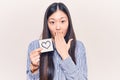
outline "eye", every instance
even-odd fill
[[[65,23],[65,20],[62,20],[61,23]]]
[[[53,21],[48,22],[51,24],[52,24],[56,23]]]

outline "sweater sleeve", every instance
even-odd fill
[[[27,67],[26,65],[27,69],[26,72],[27,76],[27,80],[38,80],[39,78],[39,72],[35,74],[32,73],[30,69],[30,63],[31,65],[30,56],[31,51],[32,51],[37,48],[35,44],[36,42],[37,41],[33,41],[29,44],[28,49],[27,62]]]
[[[75,65],[71,57],[69,57],[66,59],[60,62],[62,63],[60,65],[65,75],[66,79],[67,80],[87,80],[87,72],[86,57],[84,45],[80,42],[77,42],[76,51],[75,50],[76,58],[76,63]]]

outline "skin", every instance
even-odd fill
[[[51,15],[48,19],[48,27],[51,33],[53,38],[53,43],[54,41],[57,50],[62,59],[63,60],[64,60],[69,57],[69,55],[68,50],[69,50],[72,39],[69,40],[67,44],[64,38],[67,32],[69,22],[68,24],[68,18],[66,14],[62,11],[58,9],[58,10]],[[43,49],[39,48],[34,50],[33,50],[30,55],[30,59],[32,63],[31,67],[31,71],[34,73],[36,71],[33,71],[38,69],[40,59],[38,58],[40,58],[39,54],[41,54],[41,50]]]

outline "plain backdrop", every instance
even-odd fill
[[[29,43],[34,40],[39,38],[41,34],[42,30],[43,20],[44,13],[49,4],[50,4],[57,1],[58,2],[64,2],[69,9],[70,11],[74,27],[75,32],[78,40],[81,40],[84,44],[86,48],[86,52],[88,68],[88,79],[91,80],[120,80],[120,0],[58,0],[7,0],[0,0],[0,80],[26,80],[26,69],[27,51]]]

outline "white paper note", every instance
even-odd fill
[[[52,51],[53,51],[53,45],[51,37],[50,39],[47,39],[39,40],[39,43],[40,47],[44,50],[41,50],[41,53]]]

